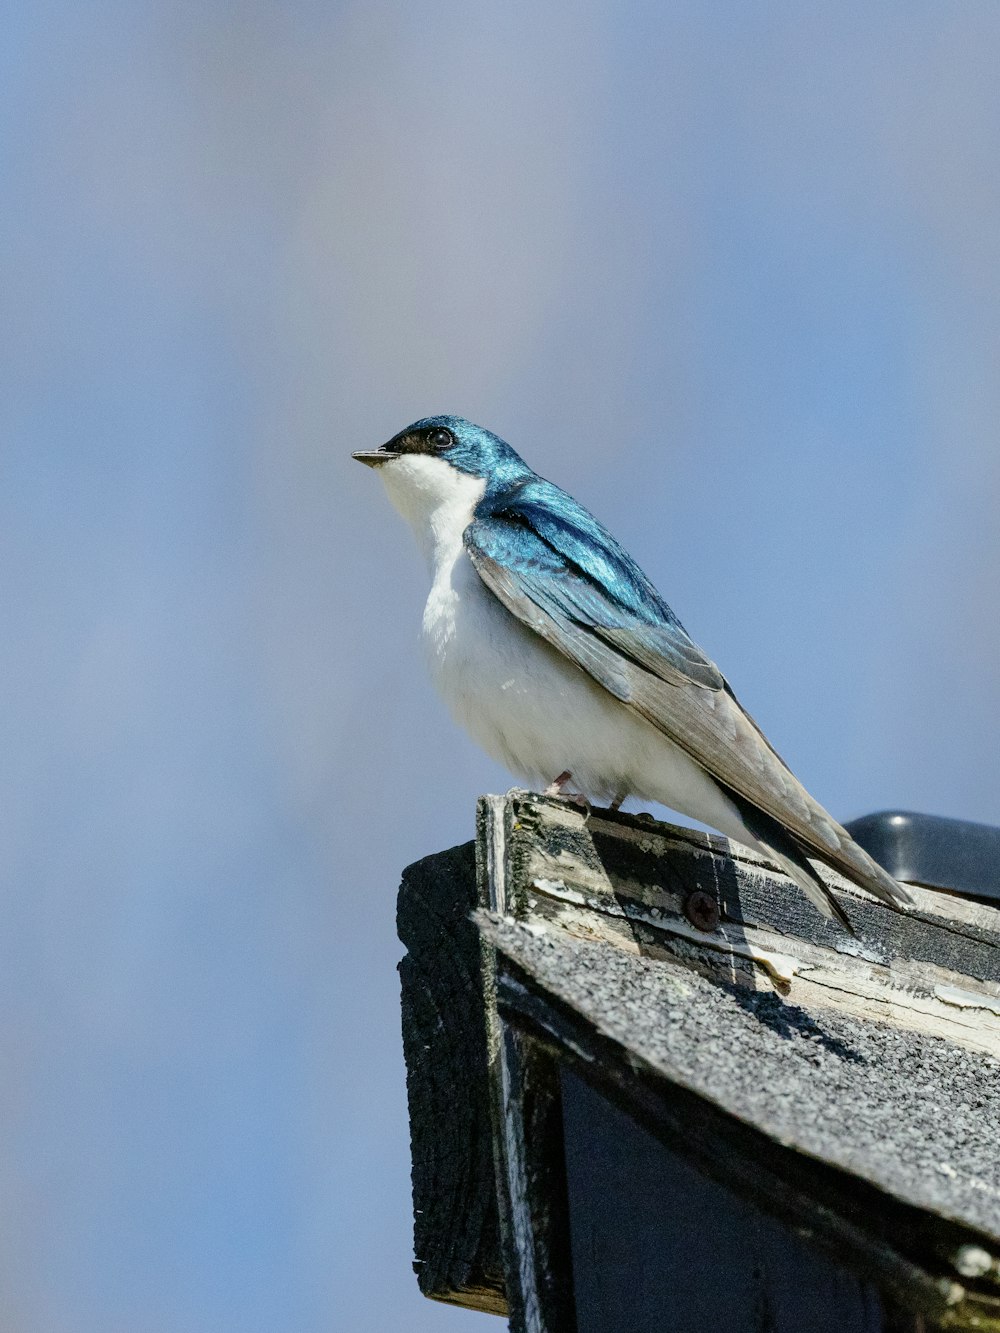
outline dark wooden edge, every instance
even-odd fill
[[[408,951],[400,966],[413,1162],[415,1267],[421,1291],[435,1299],[508,1316],[515,1333],[568,1333],[573,1326],[561,1109],[554,1061],[567,1061],[598,1089],[700,1169],[816,1238],[816,1242],[872,1279],[894,1302],[939,1325],[1000,1330],[1000,1299],[994,1286],[954,1281],[956,1250],[973,1239],[968,1231],[894,1201],[873,1186],[781,1146],[649,1069],[545,993],[537,993],[515,964],[498,953],[469,916],[475,907],[523,919],[528,886],[522,873],[534,839],[547,833],[537,825],[546,799],[516,792],[480,802],[476,842],[426,859],[405,871],[399,899],[399,933]],[[680,876],[678,888],[710,877],[725,918],[764,912],[779,930],[833,946],[827,924],[755,867],[752,874],[707,836],[601,811],[588,820],[573,849],[599,859],[613,849],[639,881],[654,873]],[[890,952],[908,952],[918,936],[916,955],[935,959],[956,949],[968,974],[981,976],[980,947],[995,943],[991,926],[899,916],[878,905],[851,899],[848,906],[868,937],[890,942]],[[688,839],[692,854],[664,858],[664,838],[677,850]]]
[[[422,1294],[437,1300],[500,1315],[507,1314],[493,1159],[487,1015],[480,937],[469,915],[476,902],[475,850],[471,843],[416,863],[404,872],[397,906],[397,930],[408,952],[400,962],[402,1025],[411,1139],[415,1269]]]
[[[524,1031],[500,1019],[500,1048],[494,1084],[494,1145],[502,1243],[512,1333],[574,1333],[575,1326],[560,1083],[557,1063],[550,1050],[535,1043]]]
[[[698,1169],[791,1226],[878,1286],[896,1306],[940,1326],[1000,1331],[1000,1299],[995,1290],[959,1284],[947,1272],[943,1259],[974,1238],[967,1229],[935,1219],[884,1194],[875,1187],[772,1141],[764,1134],[719,1110],[701,1097],[662,1078],[549,995],[537,992],[530,977],[512,961],[497,953],[496,996],[500,1017],[571,1067],[669,1147],[680,1153]]]
[[[490,1061],[493,1143],[501,1242],[512,1333],[575,1333],[575,1311],[573,1301],[560,1085],[557,1068],[548,1048],[540,1046],[502,1018],[496,1007],[497,953],[484,935],[482,953]],[[500,798],[481,799],[478,812],[477,867],[480,905],[490,911],[508,911],[505,848],[509,846],[511,806]]]

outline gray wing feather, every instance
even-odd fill
[[[554,588],[551,578],[522,567],[515,572],[494,559],[476,543],[472,527],[466,532],[466,548],[483,582],[515,617],[541,636],[615,696],[689,753],[714,779],[775,820],[807,850],[893,906],[912,901],[904,889],[862,850],[796,779],[737,700],[714,665],[701,656],[698,680],[656,654],[646,626],[638,636],[621,627],[620,609],[601,618],[594,603],[602,594],[591,586],[586,587],[587,619],[581,614],[583,598],[566,593],[565,582]]]

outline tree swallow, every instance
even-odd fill
[[[618,805],[627,795],[659,802],[767,855],[793,879],[821,913],[852,927],[808,857],[819,859],[893,907],[912,902],[906,890],[875,862],[800,784],[738,701],[719,669],[697,646],[636,563],[590,513],[557,486],[536,475],[507,443],[485,429],[451,415],[418,420],[376,450],[352,455],[380,472],[392,503],[410,523],[429,566],[432,587],[423,613],[422,638],[433,679],[456,718],[488,753],[521,779],[557,792],[570,782],[581,797]]]

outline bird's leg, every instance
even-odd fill
[[[618,795],[615,799],[611,801],[609,808],[612,812],[618,812],[627,796],[623,795]]]
[[[579,806],[589,813],[590,803],[586,797],[579,793],[570,792],[566,790],[568,785],[572,779],[571,771],[566,770],[553,780],[542,794],[549,797],[561,797]]]

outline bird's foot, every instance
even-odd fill
[[[588,799],[582,794],[566,790],[572,779],[571,771],[566,770],[551,782],[542,794],[548,797],[555,797],[564,799],[580,807],[589,813],[591,807]]]

